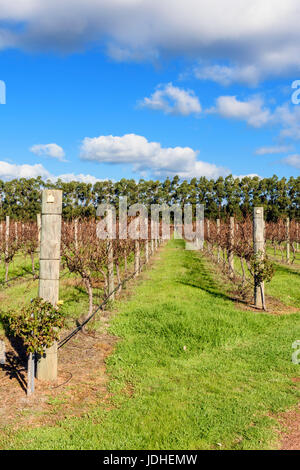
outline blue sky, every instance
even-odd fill
[[[295,18],[300,12],[297,2],[289,0],[283,9],[282,2],[265,0],[263,9],[258,1],[228,0],[226,15],[221,11],[225,1],[213,0],[210,7],[204,1],[186,0],[184,14],[181,1],[113,0],[103,2],[71,0],[52,1],[28,0],[11,2],[0,0],[0,79],[6,83],[6,104],[0,105],[0,178],[6,180],[22,176],[61,177],[66,180],[75,179],[94,182],[98,179],[144,178],[163,178],[177,174],[183,178],[257,174],[262,177],[273,176],[298,176],[300,168],[300,106],[292,103],[292,82],[300,78],[300,56],[296,52],[300,34]],[[172,14],[168,12],[172,2]]]

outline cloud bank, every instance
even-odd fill
[[[182,178],[188,178],[204,176],[211,178],[228,175],[230,171],[223,167],[219,167],[213,164],[197,160],[198,152],[189,147],[173,147],[163,148],[159,142],[149,142],[145,137],[134,134],[127,134],[123,136],[113,136],[111,135],[92,138],[87,137],[83,140],[81,148],[81,159],[100,163],[121,164],[132,164],[133,171],[143,174],[149,171],[153,176],[160,177],[179,175]]]
[[[81,50],[94,43],[106,47],[107,53],[117,60],[155,60],[166,55],[181,57],[186,56],[202,60],[206,65],[199,68],[198,73],[199,78],[210,79],[227,84],[237,81],[253,84],[266,77],[280,76],[298,72],[300,68],[300,58],[298,45],[300,40],[300,30],[299,26],[300,6],[298,0],[230,0],[225,1],[215,0],[187,0],[183,2],[171,0],[58,0],[47,1],[42,0],[0,0],[0,20],[3,25],[0,31],[0,48],[14,47],[27,50],[50,50],[67,52]]]
[[[36,178],[40,176],[45,180],[50,179],[48,180],[55,181],[58,179],[60,179],[65,182],[75,181],[94,184],[98,181],[104,181],[99,179],[94,176],[90,175],[79,174],[77,175],[73,173],[68,174],[64,174],[56,176],[52,174],[41,164],[30,165],[28,164],[12,164],[4,161],[0,161],[0,179],[4,181],[8,181],[13,179],[26,178]]]

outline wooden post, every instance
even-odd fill
[[[210,221],[208,218],[206,222],[207,230],[207,249],[209,253],[211,250],[211,245],[209,241],[210,237]]]
[[[253,234],[254,254],[257,255],[259,254],[263,256],[265,244],[264,239],[264,211],[263,207],[254,207],[253,228]],[[256,282],[255,277],[255,272],[254,274],[254,302],[256,307],[262,309],[264,304],[264,282],[260,285]]]
[[[108,267],[107,265],[108,273],[108,295],[110,296],[110,300],[114,300],[115,296],[114,291],[115,287],[114,276],[114,263],[113,244],[113,240],[109,240],[108,243]]]
[[[286,258],[287,264],[290,264],[290,220],[288,216],[286,219]]]
[[[10,226],[10,216],[6,216],[6,224],[5,229],[6,227],[5,234],[5,255],[7,255],[8,251],[9,244]]]
[[[145,217],[144,221],[144,225],[145,233],[142,235],[145,235],[145,263],[148,264],[149,260],[150,253],[149,252],[149,232],[148,217]]]
[[[231,278],[234,277],[234,254],[233,247],[234,243],[235,227],[235,222],[234,217],[230,217],[230,224],[229,243],[229,251],[228,255],[229,271],[229,275]]]
[[[10,216],[6,216],[6,220],[5,235],[5,258],[7,258],[9,250],[9,245],[10,227]],[[9,266],[7,262],[5,260],[5,282],[9,281],[8,280],[8,272]]]
[[[41,213],[37,214],[37,222],[38,238],[38,253],[40,253],[41,236],[41,214],[39,214]]]
[[[114,263],[113,240],[113,235],[112,237],[113,229],[113,212],[111,209],[107,209],[107,223],[109,235],[109,239],[107,241],[107,248],[108,262],[107,266],[108,272],[108,295],[110,296],[110,300],[114,300],[115,296],[114,291],[115,287],[114,274]]]
[[[17,244],[18,242],[18,224],[16,220],[15,222],[15,238]]]
[[[42,194],[42,213],[41,236],[40,259],[39,289],[38,296],[56,306],[59,296],[59,276],[61,233],[62,194],[62,190],[44,190]],[[44,356],[39,358],[37,366],[37,379],[48,381],[53,381],[57,379],[57,343],[55,342],[51,347],[46,350]]]
[[[217,219],[216,223],[217,225],[217,261],[218,265],[220,263],[221,255],[221,249],[219,241],[220,231],[220,219]]]
[[[149,242],[147,238],[145,241],[145,260],[146,264],[148,263],[149,259]]]
[[[134,277],[137,277],[140,271],[140,242],[139,240],[135,240],[134,260]]]
[[[78,219],[76,218],[74,222],[74,232],[75,248],[77,251],[78,247]]]

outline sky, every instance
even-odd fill
[[[300,3],[296,0],[209,0],[31,0],[0,0],[0,179],[5,180],[21,177],[61,178],[65,181],[75,180],[94,183],[98,180],[129,178],[162,179],[178,175],[182,178],[257,175],[264,178],[276,174],[280,177],[300,176],[300,27]]]

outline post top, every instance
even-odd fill
[[[62,191],[60,190],[48,189],[47,190],[43,190],[42,195],[42,214],[56,214],[60,215],[62,212]]]
[[[263,215],[264,211],[264,208],[262,207],[255,207],[254,210],[254,214],[257,215]]]

